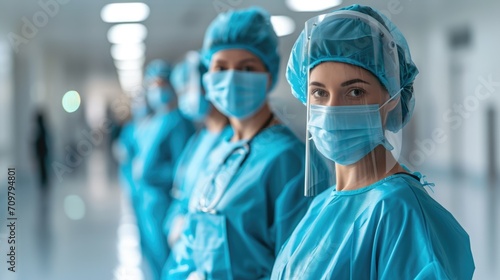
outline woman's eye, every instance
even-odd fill
[[[365,91],[361,89],[354,89],[350,90],[347,94],[348,97],[357,98],[358,98],[362,97],[365,93]]]
[[[313,89],[311,93],[314,96],[312,97],[319,98],[327,98],[328,96],[328,92],[322,89]]]
[[[223,66],[218,65],[214,67],[213,70],[216,71],[224,71],[227,69]]]
[[[244,71],[251,72],[255,71],[255,67],[247,65],[247,66],[242,67],[241,71]]]

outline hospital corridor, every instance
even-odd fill
[[[95,280],[384,279],[500,279],[500,62],[500,1],[430,0],[327,0],[187,0],[183,1],[159,0],[48,0],[26,1],[0,0],[0,280]]]

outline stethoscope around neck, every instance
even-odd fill
[[[212,173],[202,189],[200,198],[198,202],[197,210],[201,212],[212,214],[217,214],[215,208],[220,201],[230,183],[237,172],[245,162],[250,154],[251,150],[250,146],[252,141],[270,124],[274,117],[273,113],[250,139],[233,148],[218,165],[217,169]],[[236,158],[232,168],[225,171],[229,171],[224,174],[220,174],[222,169],[226,164],[227,160],[235,155]],[[216,186],[217,180],[222,176],[228,176],[224,179],[225,184],[219,191]],[[208,192],[210,191],[215,192],[215,196],[211,199],[208,199]]]

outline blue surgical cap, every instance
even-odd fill
[[[163,79],[165,82],[169,82],[169,80],[172,69],[171,65],[162,60],[157,59],[150,62],[146,68],[145,75],[145,80],[146,84],[150,83],[153,79],[159,78]]]
[[[200,87],[202,87],[202,78],[203,74],[207,72],[207,68],[200,61],[195,65],[189,62],[187,58],[186,58],[174,66],[170,77],[170,81],[175,90],[178,91],[185,87],[189,81],[192,71],[198,71],[200,79],[199,78]]]
[[[280,57],[278,53],[278,38],[270,21],[270,15],[263,9],[253,7],[248,9],[238,10],[232,10],[218,15],[216,19],[210,24],[205,34],[202,52],[202,59],[205,66],[209,67],[212,55],[221,50],[232,49],[243,49],[248,51],[257,56],[263,63],[271,75],[272,81],[271,89],[276,83],[278,76]]]
[[[305,41],[307,36],[303,30],[292,49],[287,66],[286,77],[291,86],[293,95],[305,104],[307,100],[307,76],[309,71],[320,63],[329,61],[346,63],[360,67],[372,73],[386,89],[392,97],[401,91],[401,119],[398,125],[390,124],[391,120],[389,119],[390,130],[396,131],[403,127],[409,120],[414,109],[413,82],[419,71],[411,59],[408,44],[399,29],[381,13],[370,7],[358,5],[352,5],[333,12],[340,13],[338,17],[331,17],[325,16],[324,20],[318,23],[310,35],[309,50],[306,49]],[[364,21],[351,15],[343,17],[340,11],[352,11],[361,13],[371,18],[381,32],[374,32],[373,26]]]
[[[174,66],[170,77],[170,81],[172,85],[177,92],[184,87],[184,86],[187,82],[189,78],[189,71],[188,67],[187,62],[183,60]]]

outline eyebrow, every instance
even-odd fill
[[[309,84],[312,86],[316,86],[326,88],[325,85],[319,82],[314,81]]]
[[[226,62],[226,61],[221,59],[217,59],[214,64],[225,64]]]
[[[247,58],[237,62],[237,65],[241,65],[246,63],[249,62],[258,62],[258,59],[256,58]],[[227,64],[227,61],[222,59],[218,59],[213,63],[216,65],[223,65]]]
[[[357,83],[364,83],[370,85],[369,83],[363,80],[359,79],[351,79],[353,80],[349,80],[342,83],[341,86],[344,87]]]
[[[244,59],[238,62],[238,64],[242,64],[248,62],[255,62],[259,60],[256,58],[247,58],[245,59]]]
[[[363,80],[359,79],[351,79],[353,80],[349,80],[342,83],[341,86],[344,87],[357,83],[364,83],[369,85],[369,83]],[[315,81],[314,81],[309,84],[312,86],[316,86],[325,88],[327,87],[323,84],[319,82]]]

